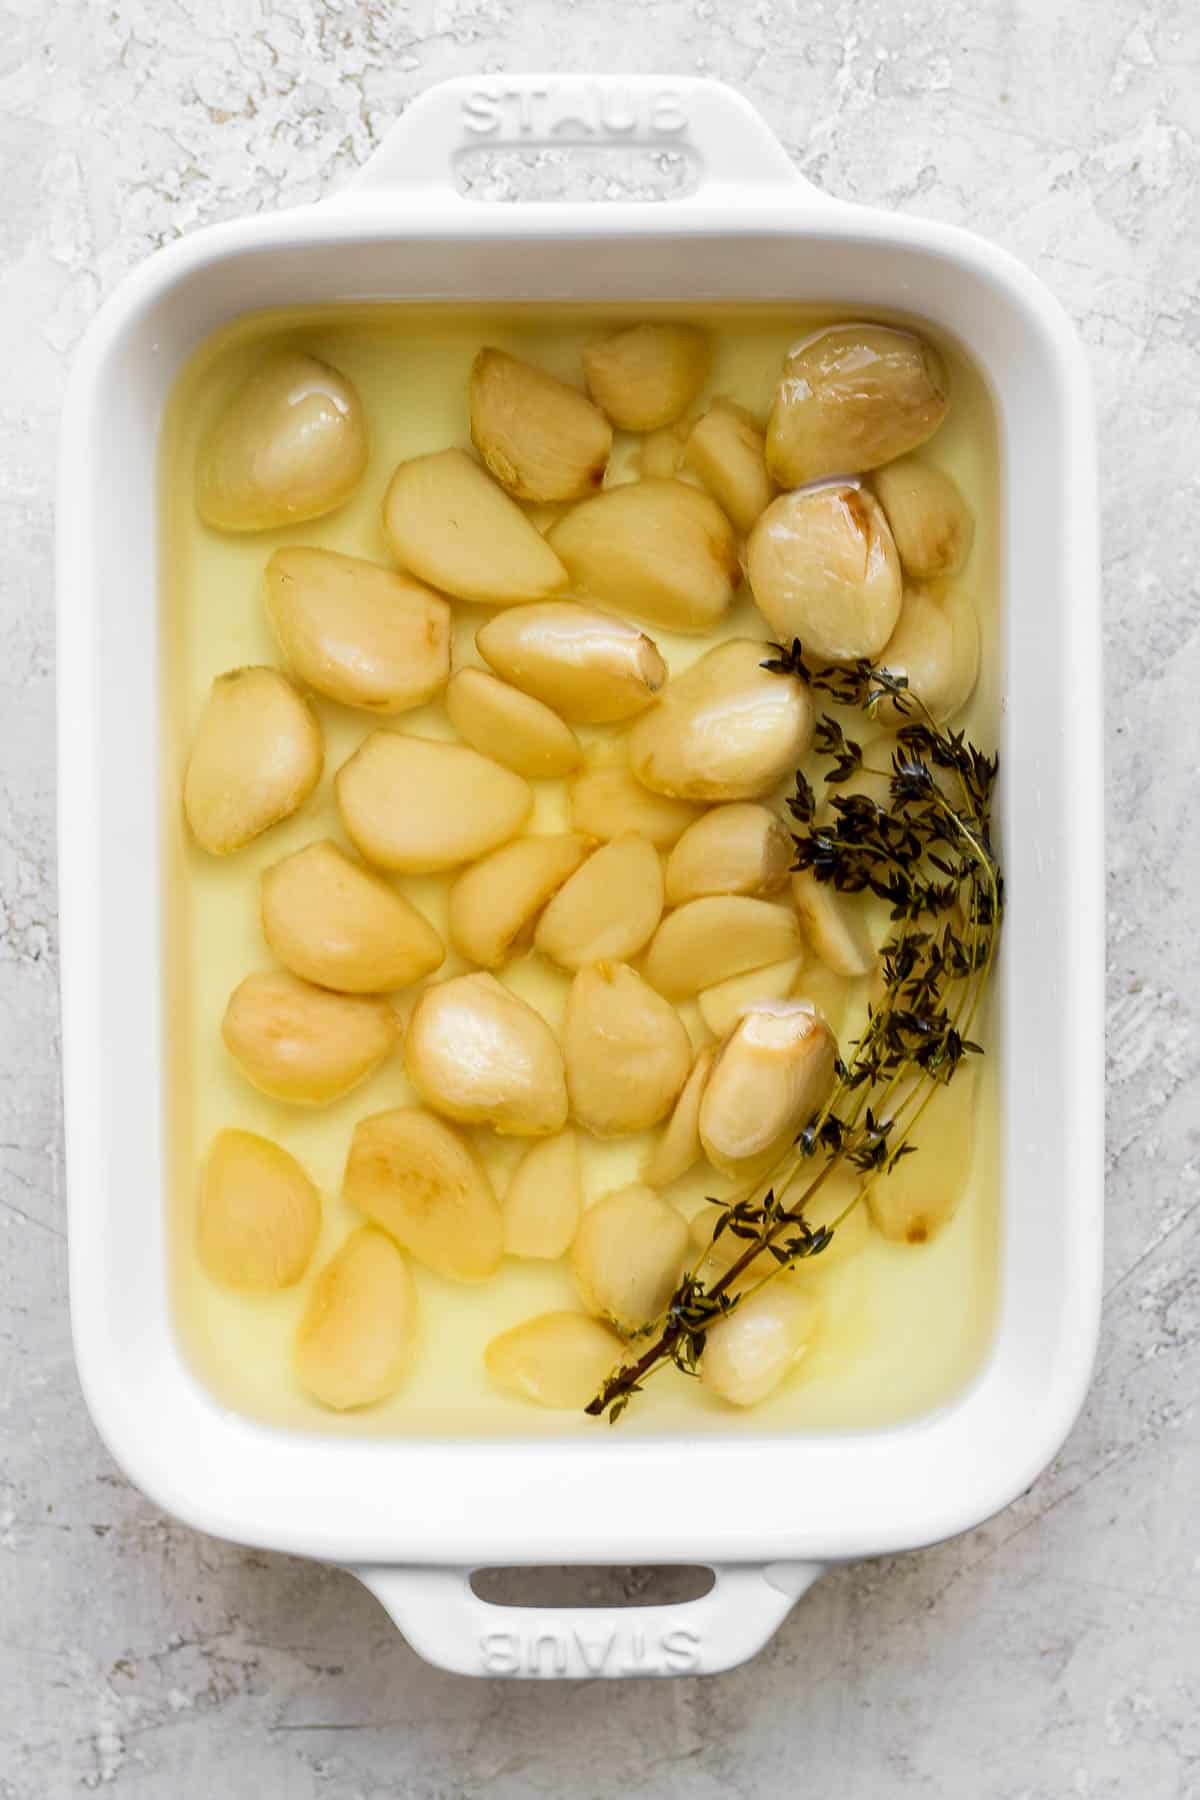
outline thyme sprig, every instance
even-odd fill
[[[814,749],[829,765],[823,780],[830,793],[823,808],[803,770],[797,770],[787,806],[796,825],[794,867],[846,894],[869,893],[888,904],[893,931],[881,952],[882,994],[846,1060],[837,1059],[832,1093],[769,1174],[719,1206],[712,1242],[727,1234],[743,1246],[731,1263],[710,1280],[703,1261],[683,1276],[663,1315],[646,1328],[647,1346],[612,1373],[585,1410],[615,1422],[650,1375],[668,1366],[698,1376],[709,1329],[782,1270],[825,1250],[849,1212],[917,1146],[911,1136],[932,1097],[981,1046],[970,1036],[994,957],[1003,906],[1003,883],[991,840],[991,803],[999,764],[957,733],[939,727],[900,674],[863,660],[847,668],[810,668],[796,639],[762,663],[771,672],[796,676],[840,707],[857,709],[873,719],[885,699],[901,719],[887,769],[872,765],[835,716],[824,713],[815,727]],[[853,1167],[862,1177],[855,1195],[831,1223],[815,1228],[804,1219],[805,1209],[837,1166]],[[836,792],[860,773],[887,779],[889,800],[883,805],[862,792]]]

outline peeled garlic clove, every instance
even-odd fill
[[[490,1125],[504,1135],[541,1136],[560,1130],[567,1120],[567,1100],[562,1053],[551,1029],[540,1014],[487,973],[474,973],[437,984],[424,991],[411,1017],[404,1046],[408,1078],[426,1104],[458,1122]]]
[[[797,919],[790,906],[743,896],[709,896],[689,902],[666,915],[647,950],[643,966],[646,979],[663,994],[680,998],[752,969],[799,956],[802,947]]]
[[[396,1020],[386,1000],[328,992],[282,971],[251,973],[233,992],[226,1007],[221,1028],[224,1045],[252,1085],[275,1099],[304,1104],[326,1104],[347,1092],[372,1071],[395,1046]]]
[[[950,596],[942,603],[921,587],[906,590],[898,624],[878,661],[893,674],[906,677],[908,692],[915,696],[938,725],[952,718],[971,696],[978,677],[980,653],[978,622],[973,608],[966,596]],[[878,716],[885,723],[896,726],[919,721],[922,715],[911,703],[903,713],[895,701],[887,696],[879,705]]]
[[[626,329],[582,352],[588,392],[616,426],[628,431],[649,432],[670,424],[687,409],[703,384],[708,369],[709,347],[705,333],[691,326],[666,323],[644,323]]]
[[[767,431],[767,464],[776,480],[790,488],[829,476],[864,472],[914,450],[936,431],[947,411],[947,378],[941,359],[929,344],[911,333],[873,324],[851,323],[822,329],[796,346],[788,356]]]
[[[364,1226],[352,1232],[318,1275],[296,1333],[293,1355],[295,1373],[302,1387],[325,1406],[339,1411],[372,1404],[394,1393],[410,1370],[417,1343],[417,1296],[405,1259],[391,1241],[376,1229]]]
[[[797,999],[812,1007],[826,1022],[838,1041],[842,1041],[847,1008],[852,995],[852,987],[866,984],[854,983],[819,961],[804,961],[793,984],[789,997]]]
[[[646,946],[658,925],[663,909],[663,874],[658,854],[647,839],[631,833],[595,850],[550,901],[539,921],[534,939],[536,950],[570,971],[601,960],[626,960]]]
[[[455,880],[449,895],[449,926],[451,939],[462,956],[484,968],[497,968],[532,940],[534,924],[548,901],[588,856],[594,841],[578,832],[518,838],[470,866]]]
[[[701,1380],[707,1389],[732,1405],[751,1407],[768,1397],[806,1354],[819,1323],[819,1307],[812,1294],[783,1276],[740,1301],[734,1310],[708,1330],[700,1367]]]
[[[669,1186],[688,1172],[702,1154],[698,1125],[700,1102],[715,1053],[712,1046],[706,1046],[698,1054],[669,1119],[646,1163],[642,1178],[646,1184],[656,1189]]]
[[[446,685],[450,669],[450,606],[422,583],[367,561],[318,548],[300,547],[277,550],[266,565],[266,608],[289,667],[309,686],[341,704],[384,714],[397,714],[423,705]]]
[[[315,519],[337,508],[350,496],[367,466],[368,450],[366,423],[361,401],[350,382],[334,368],[300,352],[281,351],[266,359],[239,389],[201,445],[196,465],[196,505],[205,522],[230,532],[258,531]]]
[[[645,436],[641,442],[638,454],[638,463],[641,475],[646,478],[659,479],[671,479],[678,476],[683,466],[686,440],[686,431],[678,424],[662,428]]]
[[[505,1253],[519,1258],[554,1260],[566,1254],[574,1237],[583,1205],[578,1146],[575,1135],[569,1128],[549,1138],[532,1144],[522,1157],[510,1179],[502,1203]]]
[[[555,1311],[535,1316],[492,1339],[485,1348],[484,1361],[488,1374],[500,1387],[550,1409],[583,1411],[623,1356],[623,1341],[599,1321],[582,1313]]]
[[[446,953],[441,938],[421,912],[386,883],[350,860],[329,839],[310,845],[266,869],[261,876],[260,906],[264,937],[277,959],[296,975],[319,986],[354,994],[387,992],[420,979],[441,964]]]
[[[765,436],[754,420],[743,408],[724,401],[715,401],[707,413],[695,424],[687,439],[684,457],[687,466],[696,473],[741,534],[747,534],[776,491],[765,462]]]
[[[563,1031],[563,1050],[572,1115],[595,1135],[608,1136],[643,1130],[659,1122],[670,1112],[688,1077],[693,1052],[687,1032],[675,1009],[625,964],[602,962],[577,972],[568,995]]]
[[[463,600],[490,606],[506,606],[542,600],[566,585],[566,570],[514,500],[463,450],[449,449],[403,461],[395,472],[384,500],[384,527],[398,561],[419,578]]]
[[[715,894],[738,894],[766,896],[779,892],[786,884],[793,853],[791,835],[782,819],[766,806],[742,802],[713,807],[685,830],[668,856],[665,879],[667,904],[678,907],[689,900]]]
[[[472,440],[490,474],[518,499],[540,502],[576,499],[595,491],[602,482],[612,445],[612,429],[604,415],[581,393],[543,371],[500,350],[488,347],[477,353],[468,383]]]
[[[440,1119],[420,1108],[397,1108],[360,1120],[355,1127],[343,1177],[342,1199],[374,1221],[422,1264],[455,1280],[476,1281],[492,1275],[500,1263],[503,1246],[502,1215],[486,1171],[462,1137]]]
[[[727,801],[754,798],[770,792],[792,773],[813,739],[813,711],[807,687],[798,677],[770,672],[762,667],[767,646],[757,641],[736,638],[713,648],[667,686],[653,709],[634,724],[629,737],[630,764],[638,780],[655,791],[689,799]]]
[[[909,1141],[915,1145],[915,1153],[903,1156],[888,1172],[877,1176],[869,1189],[868,1202],[875,1227],[891,1241],[915,1245],[925,1243],[955,1215],[970,1178],[975,1116],[975,1070],[969,1066],[960,1068],[949,1084],[940,1085],[915,1124]]]
[[[465,746],[378,730],[369,735],[337,773],[334,786],[339,813],[352,840],[366,858],[384,868],[409,872],[437,872],[479,858],[516,835],[532,811],[533,796],[526,782],[516,774]]]
[[[198,726],[184,780],[184,806],[190,829],[199,844],[215,856],[237,850],[298,809],[315,789],[324,766],[321,729],[310,706],[277,669],[249,666],[220,675],[213,684]]]
[[[781,1000],[790,996],[801,965],[800,959],[794,959],[745,972],[702,990],[697,997],[701,1016],[708,1029],[718,1038],[723,1038],[733,1030],[744,1013],[759,1002]]]
[[[734,532],[713,498],[688,484],[673,480],[646,479],[612,487],[573,508],[550,531],[546,539],[567,569],[574,593],[603,607],[619,608],[655,625],[681,632],[706,632],[718,624],[728,610],[741,575]]]
[[[737,1174],[778,1157],[816,1113],[832,1088],[837,1045],[825,1021],[796,1001],[759,1002],[744,1014],[718,1053],[701,1102],[699,1129],[704,1152],[716,1168]]]
[[[899,619],[902,591],[899,558],[885,516],[874,496],[854,483],[836,483],[779,496],[760,517],[747,542],[747,571],[758,608],[782,643],[799,638],[805,651],[817,660],[842,663],[878,656]]]
[[[677,842],[686,829],[702,817],[703,809],[696,804],[650,793],[624,765],[586,770],[568,784],[568,800],[571,820],[576,829],[605,841],[633,832],[645,838],[662,851]]]
[[[612,1321],[618,1330],[630,1335],[655,1322],[665,1310],[682,1273],[688,1255],[688,1227],[680,1215],[644,1184],[633,1184],[604,1196],[584,1212],[569,1258],[582,1303],[591,1312]]]
[[[862,977],[875,968],[877,957],[861,909],[861,899],[839,893],[831,884],[818,881],[811,868],[793,873],[791,885],[793,901],[808,945],[827,967],[843,977]]]
[[[483,658],[501,677],[574,723],[615,723],[644,710],[668,678],[666,666],[653,640],[622,619],[568,602],[525,606],[493,618],[476,633],[476,645]]]
[[[871,482],[884,508],[905,574],[913,580],[930,580],[958,573],[968,557],[974,533],[974,518],[954,480],[941,470],[914,457],[903,457],[874,472]]]
[[[541,701],[477,668],[462,668],[451,678],[444,697],[447,714],[460,736],[475,749],[530,779],[549,779],[569,774],[583,759],[578,739],[562,719]]]
[[[228,1128],[217,1133],[208,1153],[199,1203],[197,1240],[200,1259],[210,1275],[233,1287],[251,1290],[273,1290],[294,1284],[304,1274],[320,1233],[321,1205],[318,1191],[298,1162],[276,1142],[253,1133]]]

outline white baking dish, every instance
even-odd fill
[[[72,1312],[80,1376],[96,1425],[123,1470],[164,1508],[213,1535],[346,1564],[376,1592],[418,1650],[443,1667],[474,1673],[615,1675],[725,1669],[754,1652],[826,1562],[912,1548],[973,1526],[1024,1490],[1060,1446],[1085,1393],[1097,1328],[1101,1237],[1102,1057],[1102,888],[1099,622],[1093,424],[1084,354],[1065,316],[1036,280],[1006,255],[959,230],[835,203],[803,183],[760,119],[734,93],[708,82],[599,78],[451,82],[417,100],[350,188],[320,206],[214,227],[161,252],[124,283],[91,327],[73,373],[63,426],[59,527],[60,866]],[[1002,830],[1009,898],[1003,963],[1005,1152],[1001,1297],[994,1349],[980,1376],[951,1406],[898,1428],[836,1435],[656,1441],[601,1429],[585,1441],[427,1443],[352,1440],[271,1430],[221,1410],[185,1367],[170,1318],[163,1188],[163,986],[160,962],[157,434],[173,377],[198,343],[237,314],[282,303],[379,299],[828,301],[921,314],[960,341],[986,373],[997,403],[1005,485],[1006,692]],[[631,141],[687,151],[699,173],[691,196],[661,204],[479,205],[457,195],[451,169],[466,146],[551,141]],[[671,1608],[580,1614],[485,1607],[467,1583],[478,1565],[635,1561],[711,1563],[719,1578],[707,1598]]]

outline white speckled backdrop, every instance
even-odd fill
[[[1200,614],[1200,13],[1175,0],[533,0],[0,0],[0,553],[3,569],[0,764],[0,1798],[42,1800],[100,1786],[151,1800],[364,1800],[368,1797],[777,1796],[802,1788],[851,1800],[970,1795],[971,1800],[1193,1800],[1200,1795],[1200,1454],[1200,1034],[1194,984]],[[152,248],[209,220],[314,199],[366,156],[408,98],[441,76],[524,67],[711,73],[745,90],[813,181],[840,194],[972,225],[1030,261],[1066,302],[1090,347],[1099,396],[1105,489],[1111,939],[1108,1300],[1097,1379],[1082,1420],[1054,1468],[1008,1512],[968,1537],[924,1553],[842,1570],[823,1579],[757,1663],[713,1682],[545,1687],[462,1682],[422,1666],[351,1578],[200,1538],[163,1518],[116,1474],[88,1425],[73,1372],[66,1312],[59,1134],[53,844],[51,532],[57,408],[71,351],[101,297]]]

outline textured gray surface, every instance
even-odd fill
[[[1200,1546],[1195,1392],[1200,1371],[1200,1032],[1188,967],[1194,948],[1200,657],[1199,422],[1200,16],[1181,0],[909,0],[636,0],[327,0],[0,0],[0,312],[6,353],[0,401],[0,555],[4,572],[0,709],[0,1797],[27,1800],[101,1786],[156,1800],[471,1795],[776,1795],[803,1785],[856,1800],[968,1794],[980,1800],[1200,1797]],[[408,97],[452,72],[545,66],[713,73],[744,88],[812,179],[836,193],[970,224],[1026,258],[1065,300],[1087,340],[1099,394],[1104,471],[1111,921],[1108,1300],[1097,1378],[1080,1424],[1052,1470],[1007,1513],[965,1538],[925,1553],[842,1570],[822,1580],[756,1664],[718,1681],[549,1688],[462,1682],[423,1667],[349,1577],[200,1538],[162,1518],[113,1471],[84,1414],[69,1355],[59,1157],[52,770],[51,514],[57,411],[69,355],[101,296],[155,246],[210,219],[315,198],[366,156]]]

